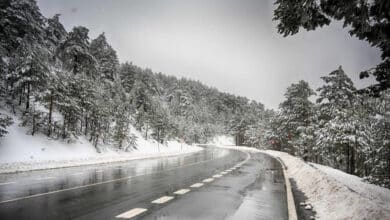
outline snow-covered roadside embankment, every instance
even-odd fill
[[[153,140],[145,140],[141,134],[135,128],[131,127],[131,132],[137,136],[137,147],[128,152],[123,152],[112,146],[101,146],[102,153],[98,153],[95,148],[85,137],[81,137],[72,143],[67,143],[63,141],[49,138],[43,134],[27,135],[27,128],[19,126],[20,122],[15,116],[14,119],[15,123],[8,128],[9,133],[4,137],[0,139],[0,173],[7,173],[36,170],[87,165],[129,161],[127,160],[143,159],[156,157],[171,156],[182,154],[192,153],[204,149],[199,147],[185,144],[175,140],[170,141],[165,145],[159,144]]]
[[[316,219],[323,219],[336,220],[347,219],[390,219],[390,190],[385,188],[363,182],[361,178],[347,174],[341,171],[328,167],[315,164],[309,164],[298,158],[283,152],[273,151],[268,150],[263,152],[278,158],[284,163],[287,168],[287,175],[296,182],[297,188],[305,194],[308,198],[308,203],[310,203],[317,214]]]

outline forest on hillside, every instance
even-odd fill
[[[126,150],[135,146],[135,137],[130,130],[130,124],[143,133],[146,139],[152,138],[162,143],[171,139],[179,139],[189,143],[205,143],[218,134],[232,134],[237,136],[237,144],[246,144],[255,145],[257,140],[249,139],[248,135],[256,133],[270,117],[273,111],[267,111],[262,104],[243,97],[228,94],[193,80],[156,73],[149,69],[143,69],[131,63],[120,63],[115,51],[110,45],[103,32],[95,39],[89,39],[87,27],[77,26],[68,32],[61,23],[59,14],[49,19],[42,15],[35,1],[15,0],[7,0],[0,3],[1,28],[0,37],[0,69],[1,73],[0,84],[0,93],[2,108],[20,117],[23,125],[29,128],[29,134],[43,133],[51,138],[72,141],[83,135],[87,137],[99,151],[99,144],[111,144],[119,149]],[[8,126],[12,123],[12,119],[4,114],[0,116],[0,135],[6,135]]]

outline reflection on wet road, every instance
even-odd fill
[[[257,219],[266,220],[277,220],[288,219],[286,195],[282,167],[275,159],[263,154],[257,153],[251,155],[251,159],[238,169],[234,170],[229,174],[214,182],[207,187],[190,196],[180,197],[175,202],[163,207],[147,215],[142,219],[155,219],[162,220],[168,219],[179,220],[184,219],[188,220],[197,219],[212,219],[245,220]]]
[[[272,213],[280,211],[267,208],[285,202],[284,191],[279,188],[283,183],[279,168],[273,159],[265,156],[256,155],[242,167],[235,167],[247,158],[248,154],[237,151],[207,147],[203,151],[187,155],[132,161],[124,163],[109,164],[68,168],[0,175],[0,219],[113,219],[133,217],[163,219],[167,209],[169,219],[175,218],[176,209],[170,209],[178,203],[180,207],[187,206],[182,210],[188,210],[188,214],[176,219],[196,219],[196,215],[192,215],[191,208],[195,210],[212,201],[220,202],[230,214],[223,216],[241,220],[249,208],[264,207],[263,216],[267,216],[268,209]],[[219,219],[217,215],[211,215],[200,217],[204,219]],[[281,213],[285,213],[285,208],[282,204]],[[234,201],[229,203],[230,195]],[[257,193],[266,190],[263,195]],[[272,189],[276,193],[268,193]],[[269,198],[267,201],[261,198]]]

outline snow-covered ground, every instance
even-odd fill
[[[297,188],[305,194],[308,198],[307,202],[312,205],[314,210],[317,214],[315,219],[327,219],[331,220],[348,219],[390,219],[390,190],[369,183],[363,182],[361,178],[354,176],[332,168],[316,164],[306,163],[300,159],[283,152],[273,151],[266,150],[266,153],[281,159],[287,168],[287,175],[296,182]]]
[[[304,193],[308,200],[306,203],[311,205],[316,213],[315,219],[328,220],[345,220],[354,219],[352,220],[390,219],[390,190],[382,187],[364,182],[361,178],[343,172],[339,170],[317,164],[304,162],[302,159],[295,157],[283,152],[267,150],[263,151],[254,148],[246,147],[216,145],[219,147],[234,149],[239,149],[254,152],[260,152],[268,154],[281,160],[286,167],[286,171],[288,178],[294,180],[299,190]]]
[[[135,159],[148,158],[162,156],[170,156],[187,153],[190,153],[202,150],[202,148],[185,144],[175,140],[169,141],[167,145],[163,145],[151,140],[145,140],[140,133],[131,127],[131,132],[137,136],[137,149],[134,149],[130,152],[119,151],[112,147],[104,145],[102,153],[97,153],[94,146],[84,137],[80,137],[75,143],[66,143],[59,140],[54,140],[49,138],[42,134],[30,135],[26,135],[27,128],[19,126],[20,122],[16,117],[13,117],[14,123],[7,129],[9,133],[4,137],[0,139],[0,173],[23,171],[41,169],[86,165],[91,164],[117,162]]]

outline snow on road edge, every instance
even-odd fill
[[[157,153],[145,154],[130,155],[118,156],[104,156],[92,158],[85,158],[74,160],[49,161],[35,162],[24,162],[4,163],[0,163],[0,174],[10,173],[39,170],[47,169],[51,169],[80,166],[101,164],[116,163],[124,162],[132,160],[145,159],[149,159],[161,157],[168,157],[180,155],[191,154],[204,149],[195,146],[191,146],[192,150],[182,151],[177,151]]]
[[[358,219],[390,219],[390,210],[389,203],[386,204],[382,197],[367,197],[360,193],[354,190],[350,187],[351,181],[342,181],[334,175],[330,175],[298,158],[282,152],[268,150],[264,153],[280,158],[287,167],[287,175],[296,182],[297,188],[305,194],[308,198],[307,202],[311,204],[316,212],[317,213],[316,218],[325,220]],[[373,186],[369,189],[368,187],[360,187],[366,189],[365,194],[375,193],[378,191],[387,192],[387,196],[390,196],[390,190],[385,189],[378,186]],[[364,185],[368,183],[360,182],[359,185]],[[327,167],[325,168],[329,170],[334,170],[333,168]],[[343,175],[349,175],[344,173]],[[356,180],[354,183],[357,184]]]

